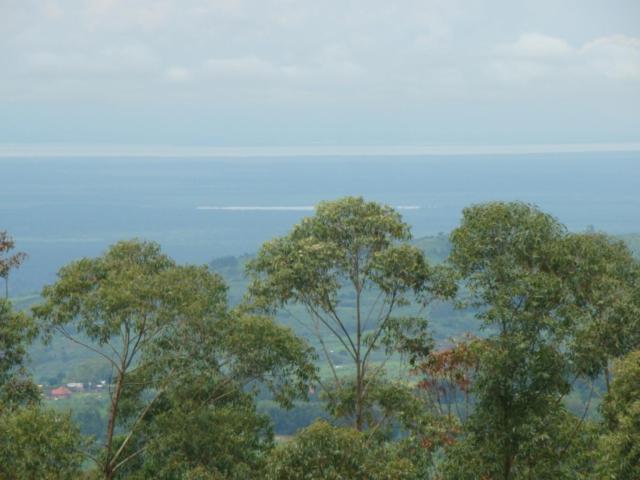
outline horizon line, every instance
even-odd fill
[[[32,157],[41,158],[78,157],[114,157],[165,158],[174,157],[197,158],[226,158],[287,157],[304,156],[308,157],[339,156],[445,156],[486,155],[518,155],[552,153],[630,152],[640,152],[640,142],[620,142],[618,143],[569,143],[547,144],[497,144],[475,145],[447,144],[413,145],[342,145],[278,146],[203,146],[72,144],[53,143],[49,144],[0,144],[0,158],[19,158]]]

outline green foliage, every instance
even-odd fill
[[[577,466],[573,462],[579,463],[576,454],[570,456],[567,452],[574,450],[582,432],[579,420],[566,411],[558,394],[558,390],[566,388],[557,356],[552,350],[530,353],[515,346],[503,345],[499,347],[490,345],[481,357],[480,366],[473,388],[477,398],[472,414],[464,424],[464,432],[459,441],[449,450],[445,479],[488,478],[578,478]]]
[[[205,268],[175,266],[173,261],[161,253],[158,244],[135,241],[122,241],[113,246],[102,256],[94,259],[84,258],[61,269],[56,283],[43,289],[44,303],[33,308],[34,314],[49,332],[56,331],[70,340],[98,354],[110,364],[115,374],[115,379],[106,429],[106,444],[100,456],[101,469],[108,479],[130,459],[121,457],[137,423],[121,426],[129,430],[129,435],[118,448],[114,448],[114,438],[118,424],[124,390],[131,387],[127,377],[160,359],[154,357],[167,345],[180,329],[188,328],[189,323],[204,318],[215,318],[224,314],[226,306],[224,284],[218,276],[210,274]],[[163,386],[157,384],[135,386],[140,391],[151,388],[157,393]],[[154,395],[137,412],[143,418]]]
[[[11,479],[53,480],[58,479],[63,480],[79,476],[82,457],[79,447],[79,432],[67,416],[48,410],[33,406],[19,408],[13,412],[0,415],[0,478]]]
[[[289,328],[278,325],[271,318],[234,314],[234,319],[228,331],[224,336],[226,358],[234,357],[236,361],[234,375],[244,383],[259,380],[262,386],[268,388],[277,402],[288,408],[292,406],[293,399],[306,398],[311,383],[316,380],[316,369],[311,360],[315,359],[315,355],[306,342],[298,337]]]
[[[595,453],[593,448],[597,441],[596,428],[592,425],[586,424],[562,408],[556,408],[541,415],[533,415],[520,422],[519,432],[521,436],[518,446],[518,453],[512,462],[509,470],[506,469],[504,451],[510,445],[502,443],[500,438],[490,438],[480,423],[489,417],[474,416],[470,421],[465,435],[446,450],[446,458],[439,467],[436,478],[452,480],[501,479],[507,478],[527,480],[532,479],[595,479],[593,470]]]
[[[403,382],[397,381],[390,381],[380,376],[370,379],[366,379],[367,394],[364,401],[364,420],[369,429],[369,435],[381,441],[386,440],[391,440],[399,435],[419,435],[422,426],[430,420],[428,411],[415,392],[415,388]],[[327,410],[334,418],[349,419],[354,418],[356,405],[354,378],[345,379],[341,388],[323,393],[327,401]]]
[[[18,252],[10,255],[9,252],[15,248],[15,243],[11,236],[5,231],[0,231],[0,278],[4,278],[5,288],[5,299],[8,299],[9,295],[9,275],[12,270],[19,268],[26,258],[28,256],[23,252]]]
[[[336,340],[348,354],[355,368],[355,383],[349,387],[355,389],[354,424],[358,430],[365,428],[366,378],[382,373],[380,369],[371,369],[371,355],[383,347],[387,354],[397,351],[408,335],[425,338],[426,321],[415,317],[403,322],[394,321],[393,310],[408,303],[410,295],[426,289],[431,272],[420,249],[406,243],[410,237],[409,227],[392,208],[358,198],[348,197],[336,201],[319,203],[314,216],[303,219],[288,235],[265,243],[256,257],[247,264],[247,270],[251,278],[248,300],[252,307],[269,311],[300,305],[304,307],[309,319],[308,326],[315,334],[332,372],[335,389],[347,388],[338,377],[326,341],[327,337]],[[369,309],[364,310],[363,297],[367,293],[376,299]],[[353,307],[346,311],[342,307],[344,302]]]
[[[119,478],[144,479],[148,478],[163,479],[188,478],[198,472],[220,478],[239,480],[252,477],[252,473],[262,468],[264,453],[272,447],[272,434],[269,420],[266,416],[257,414],[251,398],[237,391],[216,402],[202,406],[187,396],[194,391],[183,391],[164,400],[163,405],[152,413],[143,430],[145,451],[136,461],[119,472]]]
[[[83,454],[80,449],[82,443],[78,428],[67,414],[63,414],[36,404],[16,407],[10,410],[3,410],[0,414],[0,479],[67,479],[79,474],[83,458]]]
[[[276,325],[271,319],[231,313],[227,310],[226,287],[221,278],[204,267],[178,266],[161,252],[157,243],[129,241],[116,244],[101,257],[74,262],[61,270],[57,283],[43,290],[44,303],[33,308],[35,314],[50,331],[56,331],[99,355],[110,364],[115,374],[109,407],[104,448],[97,452],[96,460],[105,478],[138,474],[152,468],[169,478],[177,472],[184,474],[191,467],[211,467],[227,475],[231,457],[239,464],[252,464],[248,459],[266,448],[269,441],[264,418],[255,414],[252,398],[242,392],[258,382],[271,390],[281,405],[289,406],[295,398],[304,397],[315,374],[308,346],[287,328]],[[197,448],[192,435],[196,429],[217,434]],[[235,442],[230,433],[233,425],[247,440]],[[226,430],[216,426],[220,421],[227,425]],[[229,448],[225,454],[220,445]]]
[[[227,305],[227,287],[220,276],[203,267],[178,266],[153,243],[135,241],[119,242],[100,257],[76,261],[60,270],[58,281],[43,290],[44,303],[33,308],[37,322],[55,343],[64,338],[93,355],[62,374],[53,367],[47,374],[53,383],[77,377],[94,381],[115,374],[104,399],[78,395],[48,411],[37,406],[40,395],[23,366],[27,347],[37,333],[36,323],[26,315],[13,312],[9,303],[0,301],[0,478],[73,478],[80,475],[79,432],[65,412],[69,407],[95,441],[91,446],[100,471],[87,473],[97,478],[222,479],[266,478],[273,479],[423,479],[638,478],[640,417],[640,267],[627,246],[598,233],[573,234],[552,217],[524,203],[491,203],[467,208],[448,245],[443,236],[411,244],[409,228],[392,208],[351,197],[320,204],[315,215],[304,220],[287,235],[266,243],[246,267],[251,279],[246,303],[231,311]],[[449,318],[479,318],[483,334],[435,350],[421,310],[426,305]],[[301,317],[325,357],[333,382],[322,381],[326,410],[319,402],[301,403],[317,380],[313,350],[291,330],[266,317],[250,315],[251,310],[282,314],[286,321]],[[602,406],[604,421],[599,426],[566,410],[566,397],[579,379],[581,401],[591,401],[586,383],[604,376],[609,387],[609,365],[614,362],[613,380]],[[357,428],[339,428],[320,421],[299,432],[291,442],[274,446],[273,427],[264,412],[278,412],[280,428],[291,434],[302,423],[327,414]],[[408,360],[418,375],[417,385],[385,378],[385,367]],[[213,265],[232,277],[235,299],[246,282],[238,270],[245,259],[226,258]],[[455,296],[463,315],[437,301]],[[424,249],[434,257],[437,267],[427,264]],[[291,407],[295,418],[284,418]],[[455,332],[461,324],[445,326]]]
[[[600,478],[609,478],[617,480],[630,480],[640,478],[640,351],[633,351],[615,363],[614,368],[614,377],[610,391],[606,396],[603,405],[603,411],[607,425],[607,432],[601,437],[600,446],[601,457],[599,467]]]
[[[214,473],[222,478],[247,478],[248,473],[260,467],[262,455],[272,446],[272,432],[268,418],[256,412],[254,397],[258,385],[270,391],[281,406],[290,407],[294,399],[306,396],[310,381],[315,378],[315,368],[309,360],[310,353],[307,345],[285,327],[281,327],[268,318],[233,315],[214,322],[204,318],[175,333],[170,340],[174,344],[170,357],[159,352],[154,361],[131,375],[128,380],[135,385],[158,385],[161,380],[164,386],[140,424],[140,429],[131,442],[131,455],[141,448],[138,461],[119,473],[125,478],[147,478],[152,473],[155,478],[180,478],[192,470]],[[127,421],[135,420],[136,403],[144,403],[145,390],[130,388],[125,396],[123,415]]]
[[[568,235],[563,241],[562,260],[563,277],[569,286],[573,298],[576,321],[572,323],[572,332],[573,340],[570,346],[574,367],[579,373],[593,377],[605,372],[608,380],[608,365],[610,361],[640,347],[640,265],[626,245],[603,234],[588,233]]]
[[[486,326],[497,327],[500,332],[517,331],[527,335],[535,335],[542,331],[558,335],[560,326],[553,316],[564,299],[562,280],[554,270],[557,255],[558,243],[563,237],[565,230],[555,219],[527,204],[515,203],[491,203],[464,208],[462,224],[451,233],[452,246],[450,260],[463,280],[468,293],[463,303],[481,309],[477,316]]]
[[[340,480],[344,479],[357,480],[398,480],[415,478],[415,468],[409,460],[400,456],[391,448],[368,441],[367,435],[354,429],[334,427],[322,420],[301,431],[291,442],[280,445],[274,450],[268,459],[265,478],[269,480],[287,480],[291,479],[310,480]]]
[[[24,314],[14,312],[8,300],[0,299],[0,478],[13,479],[66,479],[78,472],[81,459],[79,452],[79,436],[77,430],[68,417],[39,407],[41,393],[31,380],[24,366],[27,346],[37,332],[31,319]]]
[[[273,430],[279,435],[292,435],[302,428],[306,427],[318,419],[327,419],[329,415],[326,410],[326,406],[324,402],[318,400],[298,401],[289,409],[283,408],[275,402],[267,400],[262,400],[257,403],[258,411],[266,415],[270,418],[273,425]]]
[[[0,299],[0,414],[7,409],[12,409],[24,403],[36,403],[40,397],[40,392],[33,383],[24,366],[28,346],[37,333],[34,323],[27,315],[13,311],[11,304],[8,300]]]
[[[452,250],[450,260],[463,280],[467,296],[462,303],[479,309],[477,316],[491,334],[482,349],[473,388],[476,399],[475,409],[466,425],[462,442],[450,451],[449,466],[452,478],[565,478],[572,478],[560,453],[567,450],[576,434],[570,426],[575,421],[564,410],[561,400],[571,389],[570,378],[573,372],[581,373],[590,357],[575,361],[578,356],[567,345],[575,344],[576,325],[589,324],[600,315],[590,316],[594,305],[606,304],[606,308],[614,308],[611,295],[601,285],[593,284],[590,289],[577,287],[591,280],[582,270],[599,267],[593,257],[584,254],[585,241],[567,234],[564,227],[552,217],[527,204],[517,203],[490,203],[464,209],[462,224],[451,234]],[[608,265],[606,253],[596,258]]]
[[[252,280],[249,291],[251,301],[257,306],[268,308],[279,307],[291,302],[298,302],[318,308],[330,313],[335,306],[340,288],[345,280],[349,280],[357,290],[379,287],[385,293],[400,287],[398,294],[418,285],[425,272],[424,260],[421,252],[406,245],[394,246],[395,241],[409,240],[409,227],[401,221],[399,214],[390,208],[356,198],[347,198],[333,202],[319,203],[315,216],[306,218],[287,235],[264,244],[256,257],[246,265]],[[408,271],[402,269],[404,265],[415,267]],[[392,257],[403,264],[391,262]]]

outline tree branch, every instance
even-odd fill
[[[110,357],[103,352],[95,348],[90,345],[85,343],[78,340],[70,334],[61,326],[55,328],[60,332],[63,336],[69,340],[86,348],[100,355],[108,361],[112,366],[118,370],[118,366],[116,362]]]
[[[387,323],[390,318],[391,313],[395,304],[396,296],[396,292],[394,292],[391,299],[389,303],[389,307],[385,316],[374,335],[373,339],[367,349],[363,358],[363,364],[366,363],[368,357],[371,352],[375,346],[378,339]]]

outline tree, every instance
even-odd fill
[[[25,252],[18,252],[9,256],[9,252],[14,249],[15,243],[12,237],[5,231],[0,231],[0,278],[4,278],[5,288],[5,298],[8,298],[9,294],[9,275],[12,269],[17,269],[23,263],[27,256]]]
[[[241,479],[251,477],[256,471],[261,470],[265,454],[271,447],[273,442],[271,424],[267,416],[256,413],[255,395],[258,388],[270,390],[280,405],[290,407],[294,398],[306,397],[310,381],[315,378],[315,368],[310,361],[310,348],[287,328],[277,325],[269,318],[232,315],[223,322],[206,322],[190,323],[189,328],[180,330],[175,341],[180,347],[172,356],[162,355],[144,370],[140,370],[130,378],[133,383],[144,384],[153,383],[152,378],[164,378],[170,371],[174,371],[171,387],[164,391],[141,424],[141,429],[131,442],[144,449],[137,464],[119,473],[124,478],[183,478],[193,471],[215,474],[218,478]],[[134,403],[142,401],[139,390],[130,389],[128,400]],[[179,366],[180,359],[184,359],[185,365]]]
[[[111,396],[104,449],[98,456],[93,456],[106,479],[111,479],[117,471],[135,456],[123,457],[123,452],[137,427],[171,378],[163,383],[153,385],[146,401],[137,412],[136,419],[127,425],[120,426],[128,432],[116,447],[115,441],[123,394],[128,385],[128,376],[156,360],[147,354],[155,343],[162,339],[169,341],[176,330],[193,318],[217,318],[224,314],[226,289],[220,278],[203,268],[176,266],[174,262],[162,253],[156,243],[134,241],[123,241],[114,245],[99,258],[86,258],[73,262],[60,270],[57,282],[44,288],[42,294],[44,302],[33,309],[35,317],[51,332],[56,332],[101,356],[112,367],[113,375]]]
[[[452,250],[450,260],[464,283],[462,305],[477,308],[477,317],[488,334],[479,355],[477,372],[474,378],[473,391],[476,401],[474,410],[465,426],[465,433],[459,445],[452,450],[449,465],[451,478],[531,478],[556,478],[561,474],[562,454],[569,446],[564,444],[580,426],[579,422],[572,422],[560,400],[570,389],[571,364],[565,346],[571,338],[572,327],[584,313],[575,302],[563,267],[566,253],[564,249],[565,229],[557,220],[534,207],[523,203],[489,203],[464,209],[462,224],[451,233]],[[559,425],[574,425],[567,430]]]
[[[572,353],[572,362],[577,373],[584,376],[594,378],[604,373],[606,387],[609,391],[610,378],[609,365],[612,360],[619,358],[640,347],[640,265],[626,245],[603,234],[591,232],[584,234],[569,234],[564,238],[561,252],[562,274],[570,290],[577,320],[574,324],[572,333],[573,339],[569,348]]]
[[[23,313],[14,312],[10,302],[4,299],[0,299],[0,412],[13,409],[21,405],[37,403],[40,397],[40,392],[33,383],[24,365],[27,357],[27,349],[37,332],[33,320]]]
[[[28,346],[36,335],[36,329],[31,319],[23,313],[14,312],[9,301],[0,298],[0,478],[15,479],[67,479],[78,473],[81,460],[79,452],[79,433],[68,417],[40,407],[41,392],[31,379],[25,367]]]
[[[0,413],[0,478],[7,479],[54,480],[63,480],[79,477],[82,454],[79,448],[79,431],[66,415],[36,406],[18,408],[10,413]]]
[[[303,479],[314,480],[338,480],[342,479],[361,480],[406,480],[415,478],[415,471],[411,462],[395,453],[392,448],[368,443],[366,434],[350,428],[333,427],[324,421],[318,421],[297,434],[293,440],[276,448],[269,457],[266,472],[266,479],[271,480]]]
[[[475,403],[473,395],[473,387],[479,366],[480,355],[486,346],[484,340],[467,335],[463,340],[451,340],[451,345],[435,350],[429,351],[427,355],[419,358],[412,373],[418,377],[417,388],[423,407],[429,414],[424,416],[427,420],[420,429],[411,429],[417,433],[424,459],[429,458],[429,465],[434,469],[440,454],[456,442],[460,436],[463,425],[473,410]]]
[[[180,445],[172,444],[171,439],[188,438],[191,433],[175,423],[161,419],[190,418],[213,421],[218,411],[209,411],[228,397],[240,398],[250,382],[260,381],[278,391],[284,404],[294,395],[306,391],[308,378],[313,376],[315,369],[307,360],[308,347],[288,330],[275,326],[271,320],[238,316],[227,311],[226,288],[221,278],[204,267],[178,266],[154,243],[135,241],[118,242],[101,257],[76,261],[61,269],[56,283],[43,289],[43,304],[34,308],[34,314],[50,332],[56,332],[94,352],[108,363],[114,372],[104,448],[92,456],[105,479],[127,476],[146,461],[145,452],[171,444],[176,456],[181,454]]]
[[[426,398],[426,403],[440,416],[450,420],[454,429],[457,424],[468,417],[471,411],[473,404],[471,392],[474,379],[478,369],[480,355],[485,345],[484,341],[478,338],[467,335],[461,340],[452,339],[449,346],[436,350],[431,351],[417,363],[413,373],[421,377],[416,385]]]
[[[410,238],[410,228],[392,208],[358,198],[347,197],[336,201],[319,203],[314,216],[303,219],[289,234],[264,244],[255,258],[247,264],[247,270],[252,279],[249,289],[249,302],[253,308],[272,312],[297,306],[304,307],[307,319],[299,319],[314,332],[332,373],[335,389],[340,390],[344,386],[336,371],[326,341],[330,338],[338,342],[347,353],[355,369],[353,422],[358,431],[367,427],[365,407],[369,384],[383,373],[384,361],[376,367],[372,367],[372,355],[378,351],[386,358],[416,337],[423,346],[426,342],[426,320],[419,318],[397,318],[397,308],[407,304],[412,295],[424,290],[433,273],[420,250],[407,243]]]
[[[252,396],[237,391],[204,406],[188,398],[182,406],[176,403],[186,395],[167,399],[167,405],[160,411],[154,412],[146,423],[140,444],[146,445],[146,450],[133,462],[119,472],[118,478],[134,479],[165,479],[184,478],[195,470],[223,479],[237,479],[252,478],[254,473],[262,470],[264,457],[274,444],[270,420],[266,415],[257,414]]]
[[[610,478],[618,480],[630,480],[640,478],[640,350],[635,350],[615,362],[613,380],[610,391],[605,397],[602,408],[607,426],[607,432],[601,437],[599,450],[600,456],[598,473],[604,478]]]

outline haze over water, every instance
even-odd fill
[[[124,238],[139,237],[158,241],[177,261],[205,263],[216,257],[255,252],[262,242],[287,231],[304,216],[312,214],[313,204],[347,195],[359,195],[397,207],[412,226],[415,237],[449,232],[458,223],[462,208],[472,203],[494,200],[520,200],[533,203],[558,217],[570,230],[582,230],[590,226],[614,234],[640,232],[640,152],[595,152],[523,155],[290,157],[248,158],[6,158],[1,160],[3,187],[0,193],[0,229],[6,229],[16,238],[19,249],[29,253],[29,260],[13,278],[13,294],[32,292],[53,279],[57,269],[69,261],[82,256],[99,254],[107,245]]]

